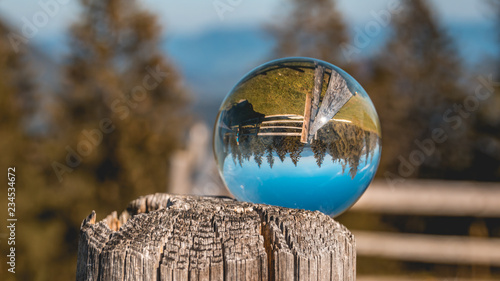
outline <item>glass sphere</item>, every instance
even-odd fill
[[[327,62],[310,58],[286,58],[269,62],[256,68],[242,78],[225,98],[221,105],[214,129],[214,151],[220,174],[229,191],[239,200],[295,208],[320,211],[330,215],[338,215],[354,204],[364,192],[372,180],[378,167],[381,151],[381,134],[379,120],[373,104],[365,91],[355,79],[341,69]]]

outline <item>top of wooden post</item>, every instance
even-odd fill
[[[264,280],[355,280],[355,244],[353,236],[345,227],[322,213],[240,202],[227,198],[209,197],[177,196],[165,194],[155,194],[140,198],[130,203],[129,207],[118,217],[116,211],[98,223],[94,211],[82,223],[79,243],[77,273],[77,280]]]

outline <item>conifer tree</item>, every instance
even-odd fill
[[[63,185],[76,181],[102,204],[119,209],[127,202],[143,194],[167,190],[169,157],[180,145],[187,119],[183,109],[186,103],[185,92],[179,80],[179,76],[172,65],[164,56],[159,48],[160,30],[155,16],[141,8],[137,2],[132,0],[81,0],[82,18],[71,29],[71,53],[65,65],[66,84],[58,95],[58,106],[55,116],[60,139],[64,139],[64,146],[60,147],[61,156],[52,163],[55,175]]]
[[[25,58],[24,53],[17,53],[7,38],[11,32],[7,25],[0,21],[0,78],[0,108],[0,126],[2,147],[17,147],[22,146],[16,140],[23,138],[27,124],[34,113],[36,102],[33,92],[33,86],[30,74],[25,62]],[[7,153],[0,159],[5,160],[10,151],[4,151]]]
[[[471,166],[471,178],[477,180],[496,181],[500,180],[500,117],[498,113],[500,109],[500,31],[500,1],[491,1],[489,2],[494,18],[494,23],[496,27],[496,35],[498,51],[497,57],[492,60],[494,73],[489,73],[474,80],[475,83],[479,83],[478,87],[481,87],[479,93],[484,98],[481,102],[477,115],[476,123],[474,125],[475,148],[474,161]]]
[[[342,67],[346,67],[346,59],[342,53],[341,46],[349,40],[342,18],[336,7],[336,2],[332,0],[315,0],[311,1],[301,0],[290,0],[291,4],[288,11],[285,11],[280,18],[279,24],[275,24],[270,27],[270,31],[277,42],[275,53],[275,57],[296,56],[303,56],[317,58],[337,65]]]
[[[387,169],[404,177],[422,176],[427,177],[452,177],[470,165],[470,145],[467,133],[471,119],[461,113],[459,108],[466,96],[465,87],[461,84],[463,79],[463,70],[456,51],[450,38],[439,26],[433,14],[425,0],[403,1],[403,9],[392,21],[392,36],[378,58],[378,63],[375,68],[376,72],[373,83],[367,87],[372,96],[380,116],[383,130],[383,144],[382,171]],[[433,131],[441,128],[444,132],[446,143],[437,143],[432,140]],[[405,175],[400,175],[402,169]]]
[[[59,248],[53,244],[47,243],[43,244],[37,242],[51,239],[50,234],[54,234],[54,229],[47,230],[47,226],[44,222],[43,210],[47,214],[48,206],[37,196],[47,189],[43,176],[44,169],[42,161],[44,151],[40,148],[44,138],[37,135],[32,125],[39,108],[39,99],[31,65],[29,59],[29,52],[34,52],[33,47],[28,45],[18,48],[8,39],[15,32],[6,24],[0,20],[0,78],[0,140],[0,146],[2,153],[0,160],[0,169],[5,172],[5,177],[10,172],[9,178],[13,178],[12,184],[5,183],[5,196],[0,196],[0,203],[5,207],[0,211],[0,215],[5,218],[14,218],[22,220],[22,226],[16,225],[16,243],[9,246],[15,246],[16,264],[15,269],[17,276],[26,280],[48,277],[47,272],[54,255],[60,255]],[[7,203],[15,203],[13,217],[8,214]],[[73,271],[69,268],[63,268],[59,272]],[[6,270],[3,275],[11,274],[7,271],[8,266],[1,267]],[[2,228],[6,228],[6,224],[1,224]],[[7,244],[7,240],[3,240]]]

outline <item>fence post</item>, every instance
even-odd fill
[[[76,280],[162,280],[260,280],[355,280],[356,257],[354,237],[345,227],[323,213],[238,202],[230,198],[209,197],[177,196],[166,194],[155,194],[136,199],[119,217],[115,212],[97,223],[94,211],[82,222],[79,245]]]

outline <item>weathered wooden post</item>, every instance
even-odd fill
[[[345,227],[322,213],[240,202],[227,198],[209,197],[177,196],[166,194],[156,194],[143,197],[131,202],[128,208],[119,217],[115,212],[97,223],[94,211],[82,223],[79,243],[76,281],[91,280],[162,280],[222,280],[355,280],[356,257],[354,237]]]

